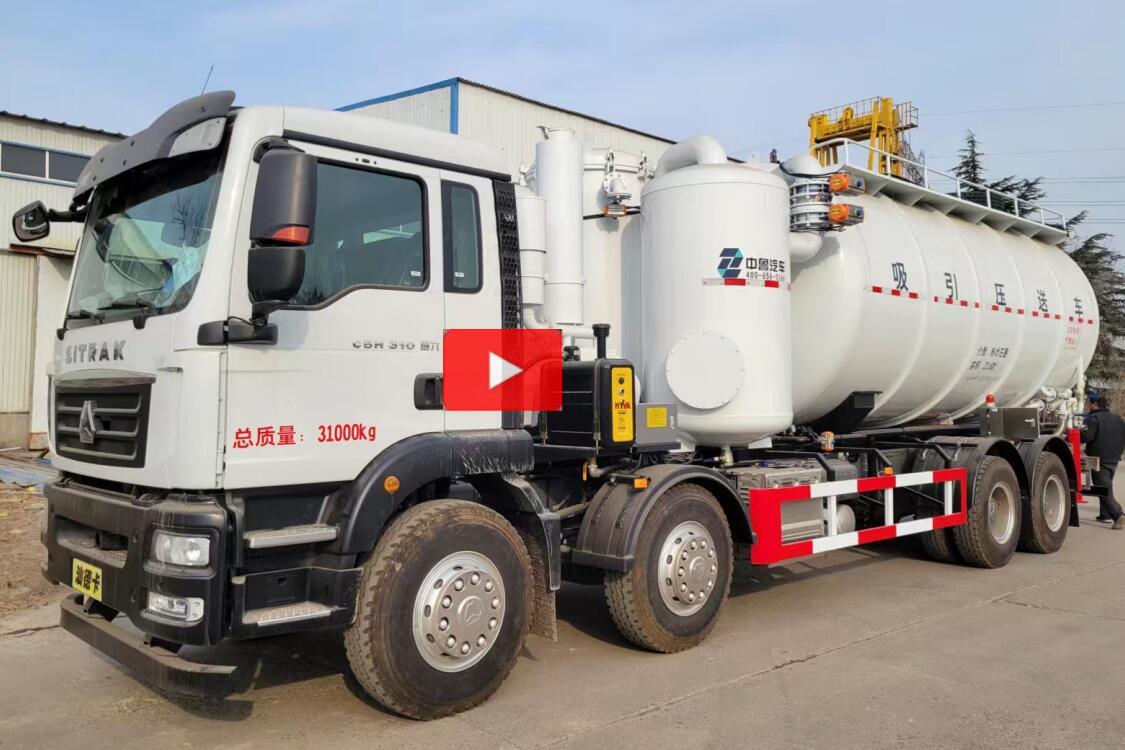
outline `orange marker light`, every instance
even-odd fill
[[[637,477],[633,479],[633,485],[634,489],[644,489],[648,488],[649,484],[649,479],[646,477]]]
[[[310,236],[310,231],[308,227],[293,225],[278,228],[271,237],[273,241],[286,244],[301,245],[305,245],[309,244]]]
[[[885,467],[883,471],[884,475],[893,475],[894,471],[893,467],[887,466],[889,467]]]
[[[400,489],[401,483],[397,476],[390,475],[385,478],[383,485],[385,491],[389,494],[393,494]]]
[[[845,173],[837,173],[829,176],[829,188],[833,193],[847,191],[850,186],[850,182],[849,175]]]

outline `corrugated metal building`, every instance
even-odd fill
[[[428,85],[343,106],[338,109],[382,117],[468,137],[497,149],[505,155],[513,179],[518,179],[520,167],[533,161],[535,144],[543,138],[540,126],[569,128],[576,131],[589,147],[609,147],[647,156],[653,164],[674,141],[631,128],[548,104],[458,77]]]
[[[0,111],[0,446],[45,447],[47,424],[47,385],[45,371],[53,349],[54,336],[64,304],[72,257],[81,231],[77,224],[55,224],[48,239],[30,244],[21,243],[12,232],[11,215],[21,207],[38,199],[54,209],[68,207],[74,182],[88,158],[103,145],[121,138],[121,134]]]

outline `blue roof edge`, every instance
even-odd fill
[[[459,79],[455,77],[433,83],[390,94],[369,99],[337,107],[335,111],[349,111],[364,107],[395,100],[442,88],[451,88],[451,121],[450,126],[451,132],[456,133],[457,129],[456,115],[457,115]]]

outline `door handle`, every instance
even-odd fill
[[[416,376],[414,384],[414,399],[415,407],[420,410],[434,410],[443,409],[442,378],[441,373],[423,373]]]

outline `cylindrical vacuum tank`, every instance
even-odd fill
[[[640,277],[643,340],[643,393],[646,401],[679,404],[679,429],[696,444],[723,446],[746,444],[784,430],[792,422],[790,332],[788,189],[785,181],[763,169],[727,162],[673,168],[650,181],[642,193],[643,247]]]
[[[536,193],[546,201],[546,318],[553,325],[583,325],[582,207],[583,146],[571,129],[545,129],[545,139],[536,144],[535,173]]]
[[[995,395],[998,406],[1018,406],[1033,398],[1041,386],[1071,388],[1093,357],[1098,332],[1096,303],[1089,282],[1063,250],[1009,231],[1001,231],[919,206],[907,206],[884,196],[858,196],[847,199],[864,207],[865,223],[828,235],[820,252],[808,263],[795,265],[793,281],[794,399],[795,422],[806,425],[836,408],[854,392],[876,392],[875,407],[863,423],[869,426],[892,426],[910,422],[958,419],[980,407],[989,393]]]

